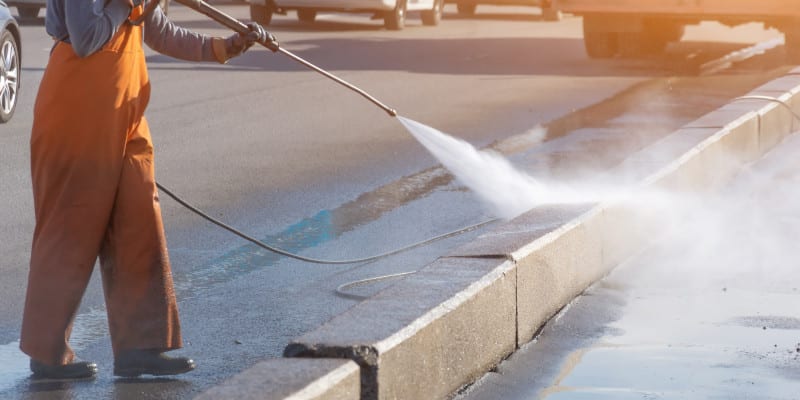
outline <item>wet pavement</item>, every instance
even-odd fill
[[[459,396],[458,400],[500,399],[796,399],[800,386],[800,271],[797,262],[800,252],[795,240],[800,232],[798,208],[800,201],[800,134],[796,134],[761,160],[745,170],[721,193],[693,198],[676,197],[669,202],[682,212],[665,212],[665,216],[683,216],[678,220],[664,219],[670,233],[656,240],[654,245],[590,288],[544,327],[540,335]]]
[[[485,208],[396,126],[365,111],[356,118],[341,118],[342,110],[364,110],[360,99],[340,99],[341,89],[297,73],[297,67],[278,61],[266,71],[257,69],[259,53],[254,52],[228,66],[238,74],[222,85],[222,93],[186,90],[186,79],[207,79],[216,67],[203,66],[194,70],[155,56],[150,57],[155,89],[171,95],[155,97],[149,113],[152,126],[161,126],[159,180],[223,219],[265,241],[304,255],[329,259],[354,258],[379,253],[488,219]],[[535,177],[565,181],[589,179],[672,130],[785,71],[779,49],[714,76],[697,77],[697,64],[745,46],[737,42],[711,44],[693,41],[674,47],[666,58],[655,60],[612,60],[594,63],[583,57],[574,20],[548,27],[549,36],[565,33],[566,39],[507,40],[507,32],[469,24],[461,30],[475,29],[487,36],[484,48],[475,54],[473,44],[429,41],[424,31],[406,30],[402,41],[387,40],[377,28],[325,21],[311,33],[301,32],[292,21],[278,20],[276,30],[297,35],[289,47],[348,78],[372,79],[370,87],[411,116],[477,144],[498,149]],[[218,230],[164,198],[164,210],[186,345],[179,353],[197,358],[199,370],[175,379],[118,380],[108,372],[112,363],[99,283],[93,280],[76,321],[72,343],[82,357],[99,362],[101,374],[95,382],[39,383],[28,380],[27,359],[17,350],[19,294],[24,288],[24,268],[7,270],[2,294],[9,307],[0,311],[0,398],[47,399],[138,398],[188,398],[264,358],[279,356],[287,342],[357,303],[334,295],[334,288],[355,280],[418,269],[449,249],[471,240],[480,230],[371,264],[347,266],[323,266],[306,264],[273,255]],[[560,45],[566,50],[559,59],[516,58],[520,46],[541,50]],[[12,265],[24,265],[27,244],[18,240],[7,250]],[[26,171],[22,169],[2,181],[27,195]],[[238,103],[260,106],[270,118],[246,118]],[[411,80],[420,88],[435,88],[421,105],[419,89],[401,91]],[[355,62],[345,56],[355,48],[376,58]],[[29,226],[10,223],[2,237],[14,237]],[[357,288],[360,295],[370,295],[392,281]],[[220,131],[237,133],[226,138],[224,153],[215,134]],[[224,95],[234,99],[223,114],[216,109]],[[449,59],[467,54],[473,58],[457,65]],[[209,28],[204,22],[189,19],[190,27]],[[37,70],[28,66],[28,83],[36,79]],[[26,208],[10,217],[31,219]],[[454,98],[453,93],[467,93],[466,85],[472,86],[468,98]],[[691,56],[697,63],[691,68],[679,62]],[[357,41],[341,37],[350,30],[361,38]],[[413,62],[397,55],[413,50]],[[438,54],[428,63],[418,61],[427,54]],[[44,46],[27,61],[47,54]],[[259,73],[259,84],[244,79]],[[24,114],[19,111],[15,125],[24,123]],[[24,150],[14,154],[25,165]],[[325,99],[325,107],[313,104],[315,99]],[[279,93],[265,100],[262,92]],[[280,73],[281,80],[262,79]],[[24,128],[14,133],[24,138]]]

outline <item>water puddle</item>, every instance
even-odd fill
[[[751,327],[766,329],[799,330],[800,330],[800,318],[785,316],[762,316],[756,315],[754,316],[745,316],[733,318],[727,322],[731,324],[746,327]]]
[[[108,336],[108,332],[105,308],[93,308],[76,316],[70,341],[70,345],[76,352],[81,350],[100,339]],[[29,357],[19,349],[19,340],[0,346],[0,393],[10,389],[19,384],[20,381],[29,377]]]
[[[17,385],[19,381],[28,377],[29,375],[28,357],[19,350],[19,340],[3,345],[0,345],[0,393],[10,389]]]

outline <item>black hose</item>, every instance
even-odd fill
[[[327,260],[301,256],[287,251],[266,243],[244,233],[214,218],[190,204],[159,183],[155,183],[159,189],[181,205],[210,222],[266,250],[288,257],[302,261],[319,264],[329,264],[338,265],[363,263],[373,261],[384,258],[428,244],[440,240],[468,232],[497,221],[497,219],[491,219],[440,235],[409,245],[380,254],[363,258],[347,260]]]
[[[791,105],[782,100],[775,97],[759,95],[747,95],[734,98],[732,101],[743,100],[760,100],[777,103],[781,105],[789,111],[798,122],[800,122],[800,115],[796,112],[794,110]]]

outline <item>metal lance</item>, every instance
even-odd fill
[[[352,84],[313,64],[291,52],[281,47],[275,42],[267,40],[258,43],[274,52],[279,52],[307,67],[359,94],[386,112],[392,117],[398,116],[396,110],[386,105],[363,90]],[[240,34],[244,35],[248,34],[250,30],[247,25],[240,21],[201,0],[173,0],[205,15],[228,28]]]

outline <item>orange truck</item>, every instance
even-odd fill
[[[669,42],[681,40],[685,26],[705,21],[716,21],[731,26],[752,22],[761,22],[766,27],[773,27],[783,32],[785,37],[786,53],[792,63],[800,63],[800,0],[554,0],[554,8],[562,12],[582,16],[585,49],[591,58],[606,58],[618,55],[632,57],[661,52]]]

